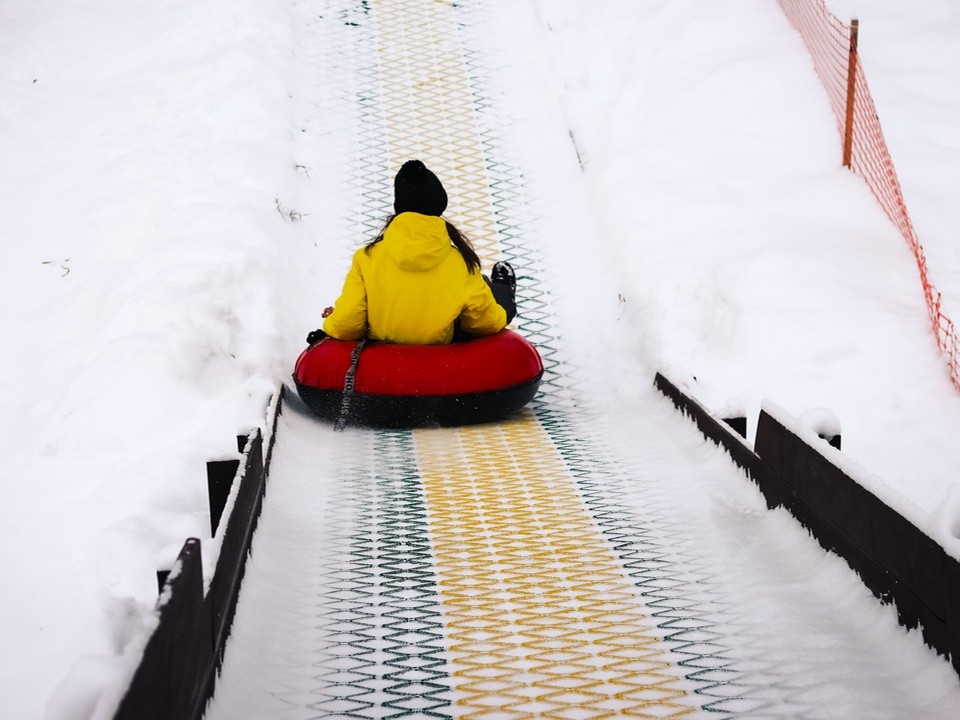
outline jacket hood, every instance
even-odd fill
[[[390,259],[401,268],[408,271],[424,271],[432,269],[442,262],[453,249],[446,227],[446,223],[441,217],[424,215],[412,212],[398,214],[387,228],[380,244]]]

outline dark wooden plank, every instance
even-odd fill
[[[944,563],[944,589],[945,621],[953,633],[960,635],[960,562],[948,555]],[[956,662],[960,662],[960,645],[957,650],[954,658]]]
[[[742,438],[727,425],[713,417],[707,410],[694,399],[684,393],[662,374],[658,372],[655,377],[655,386],[674,403],[677,408],[692,419],[704,435],[725,449],[737,465],[746,469],[755,469],[759,464],[759,459],[745,443]]]
[[[248,444],[249,451],[246,455],[235,502],[226,525],[214,576],[210,583],[209,594],[211,598],[213,625],[212,629],[214,646],[221,652],[230,628],[245,564],[262,499],[263,469],[262,437],[259,429],[254,429],[253,441]]]
[[[758,484],[770,507],[781,505],[812,533],[821,546],[841,556],[879,599],[896,604],[899,622],[906,627],[920,627],[925,640],[932,647],[949,657],[960,674],[960,563],[910,521],[840,469],[824,454],[763,410],[760,414],[754,447],[752,451],[716,422],[696,400],[686,395],[659,373],[654,383],[683,412],[692,418],[705,436],[727,449],[734,461]],[[835,448],[840,445],[839,436],[830,439]]]
[[[216,534],[233,482],[240,465],[241,459],[225,459],[206,462],[207,472],[208,495],[211,529],[211,537]]]
[[[199,539],[187,539],[175,565],[177,572],[168,578],[158,603],[159,624],[147,643],[142,660],[114,716],[115,720],[168,720],[172,718],[193,718],[206,700],[194,679],[212,662],[212,648],[208,635],[203,632],[203,581]]]
[[[837,551],[850,561],[853,553],[861,553],[881,567],[906,588],[941,621],[945,620],[944,567],[946,555],[939,545],[902,515],[848,475],[820,452],[768,414],[762,411],[759,418],[756,451],[771,470],[794,488],[815,511],[806,518],[805,523],[812,528],[826,522],[844,536],[843,551]]]

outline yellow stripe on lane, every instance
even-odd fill
[[[458,716],[468,718],[599,718],[617,715],[646,718],[680,717],[692,713],[680,675],[667,657],[642,608],[640,599],[586,511],[560,456],[539,424],[530,416],[496,425],[414,432],[415,446],[423,480],[442,606],[451,655]]]
[[[446,216],[468,234],[485,267],[489,267],[498,257],[490,189],[485,172],[486,165],[476,121],[473,98],[451,3],[440,0],[380,0],[373,4],[377,29],[382,104],[390,169],[394,173],[405,160],[420,159],[438,175],[448,192],[449,206]]]
[[[460,714],[463,718],[599,718],[618,714],[636,717],[673,717],[691,713],[678,677],[641,609],[639,598],[587,513],[558,454],[538,422],[529,416],[499,425],[460,429],[415,431],[414,441],[423,480]],[[451,3],[443,0],[377,0],[374,4],[383,112],[390,171],[411,157],[423,160],[443,180],[450,198],[449,217],[469,233],[486,266],[498,256],[493,206],[471,88]]]

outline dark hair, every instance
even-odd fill
[[[470,273],[478,272],[481,267],[481,262],[468,237],[451,223],[444,219],[447,232],[452,243],[460,253],[464,260]],[[386,218],[383,227],[375,238],[365,246],[365,250],[368,254],[372,247],[383,240],[386,230],[398,215],[394,214]]]

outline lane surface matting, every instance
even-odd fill
[[[512,261],[519,275],[517,329],[539,347],[547,366],[541,395],[530,408],[507,422],[466,428],[383,431],[352,429],[336,436],[291,402],[280,424],[270,488],[241,597],[238,621],[258,627],[234,629],[221,682],[234,699],[218,694],[207,717],[346,718],[428,717],[585,719],[620,715],[644,718],[710,716],[815,717],[817,676],[788,652],[759,639],[724,598],[720,582],[675,511],[681,502],[664,483],[645,479],[640,459],[611,442],[600,418],[585,418],[577,406],[577,369],[566,364],[550,312],[552,291],[539,279],[542,267],[533,218],[527,217],[522,173],[505,156],[499,138],[505,126],[483,68],[492,60],[475,49],[474,40],[489,32],[480,2],[343,0],[316,5],[306,30],[318,74],[353,106],[356,194],[364,203],[355,236],[372,238],[392,202],[389,179],[405,159],[421,158],[442,178],[451,200],[446,216],[469,233],[487,270],[499,257]],[[627,485],[642,502],[625,505],[621,499]]]

